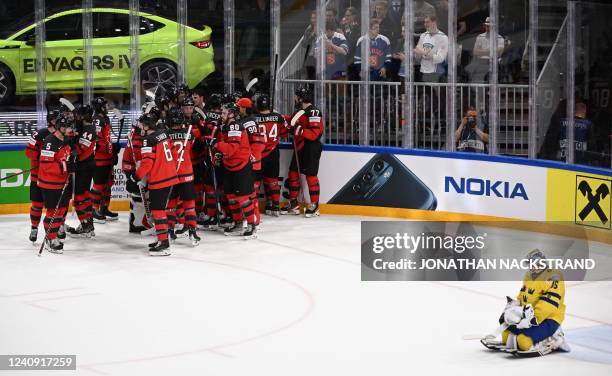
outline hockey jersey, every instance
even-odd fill
[[[288,130],[288,124],[284,117],[278,113],[274,112],[267,114],[259,114],[255,115],[255,122],[262,133],[264,137],[265,146],[262,152],[262,158],[266,157],[278,147],[280,137],[286,134]]]
[[[172,144],[173,152],[177,157],[178,177],[180,183],[190,182],[194,180],[192,158],[192,148],[195,138],[195,134],[200,132],[192,130],[187,134],[188,129],[183,128],[181,129],[171,129],[166,132]]]
[[[301,127],[301,133],[294,135],[296,146],[298,151],[303,148],[305,142],[319,142],[324,130],[323,117],[321,112],[315,105],[311,105],[304,110],[304,114],[298,120],[296,127]]]
[[[30,160],[31,174],[31,182],[38,182],[38,177],[40,154],[44,140],[52,133],[46,128],[34,131],[32,135],[29,139],[25,151],[26,157]]]
[[[254,116],[249,116],[249,117],[242,119],[239,121],[244,129],[245,129],[248,137],[249,143],[251,150],[253,169],[257,171],[261,170],[261,164],[262,154],[266,146],[264,134],[257,124]]]
[[[576,163],[585,163],[588,159],[589,143],[591,138],[591,134],[593,130],[593,125],[591,121],[587,119],[575,118],[574,123],[574,138],[575,160]],[[567,136],[567,129],[569,121],[566,117],[561,120],[561,126],[559,132],[559,150],[557,154],[557,160],[565,160],[567,152],[567,147],[568,143]]]
[[[523,285],[517,297],[522,305],[531,304],[533,307],[538,324],[547,319],[551,319],[561,325],[565,317],[565,311],[566,307],[564,301],[565,287],[562,275],[558,270],[547,269],[541,273],[535,278],[532,277],[530,272],[526,273],[523,281]]]
[[[344,35],[335,31],[331,37],[332,38],[323,38],[323,45],[329,40],[332,44],[341,48],[346,52],[343,54],[337,52],[331,48],[327,48],[325,53],[326,63],[325,67],[326,71],[326,79],[333,80],[342,78],[346,76],[347,60],[347,56],[349,49],[347,41]],[[321,42],[321,37],[315,46],[315,56],[318,56]]]
[[[378,82],[384,78],[379,75],[379,70],[384,67],[388,68],[391,61],[391,45],[389,40],[386,36],[379,34],[374,38],[370,38],[370,79]],[[361,45],[364,43],[364,36],[358,39],[355,51],[355,64],[360,67],[362,59],[361,55],[362,51]]]
[[[71,147],[67,145],[54,134],[50,134],[44,139],[40,155],[40,170],[38,176],[38,186],[45,189],[56,190],[61,190],[67,181],[68,177],[67,162],[71,152]]]
[[[420,73],[435,73],[444,74],[446,70],[445,67],[445,62],[447,58],[448,48],[448,37],[440,31],[435,33],[425,32],[420,35],[417,47],[431,53],[431,54],[426,57],[420,57]]]
[[[223,154],[223,164],[226,170],[231,171],[238,171],[245,167],[249,163],[251,155],[251,150],[247,134],[242,124],[232,121],[228,124],[224,124],[222,128],[223,137],[222,141],[218,142],[216,146],[217,150]]]
[[[78,139],[76,145],[77,152],[79,161],[82,162],[92,161],[93,163],[94,158],[96,142],[97,138],[97,131],[93,124],[80,123],[77,125]]]
[[[149,189],[159,189],[175,185],[179,182],[176,169],[177,165],[176,163],[177,157],[173,151],[171,141],[165,131],[157,131],[144,138],[141,150],[142,159],[140,165],[136,171],[136,176],[140,179],[149,178],[147,179]]]
[[[112,165],[114,157],[113,156],[113,151],[111,139],[111,123],[109,118],[104,114],[96,114],[93,120],[93,125],[96,129],[97,135],[95,156],[96,166],[105,166]]]
[[[132,130],[129,136],[130,140],[124,149],[122,160],[122,169],[124,172],[135,171],[137,167],[137,163],[141,161],[141,150],[143,139],[141,135],[137,133]]]

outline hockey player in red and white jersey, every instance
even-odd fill
[[[153,219],[146,216],[145,201],[148,197],[143,197],[139,188],[130,177],[135,173],[142,160],[141,151],[142,145],[144,138],[143,128],[145,123],[154,125],[159,118],[150,112],[144,114],[138,119],[138,123],[133,127],[128,136],[128,142],[123,153],[122,164],[122,170],[127,178],[126,183],[126,189],[130,196],[130,208],[129,233],[140,233],[150,228],[155,224],[148,222]]]
[[[28,239],[34,243],[37,239],[38,229],[41,219],[44,206],[44,202],[42,192],[38,184],[38,177],[40,161],[40,154],[45,138],[56,131],[55,124],[60,112],[56,109],[48,110],[47,119],[47,128],[34,131],[26,146],[25,152],[26,156],[30,161],[31,170],[30,195],[31,204],[30,211],[31,231]]]
[[[263,181],[266,197],[266,214],[278,217],[280,212],[280,187],[279,183],[280,161],[280,152],[278,147],[280,138],[288,132],[288,124],[282,115],[271,110],[270,96],[264,94],[256,95],[256,110],[255,121],[259,130],[261,131],[264,137],[265,146],[262,152],[262,169]]]
[[[319,163],[323,147],[321,140],[324,128],[323,121],[323,116],[320,109],[313,105],[314,97],[312,90],[306,87],[299,87],[295,93],[295,100],[297,108],[305,112],[297,121],[291,131],[294,139],[294,146],[299,159],[299,164],[301,171],[298,172],[297,163],[294,155],[291,162],[287,180],[288,182],[290,201],[288,206],[282,212],[282,214],[288,214],[299,215],[300,211],[297,199],[300,189],[300,173],[305,175],[309,191],[311,204],[306,208],[304,213],[307,218],[313,217],[319,215],[319,200],[320,188],[318,176]]]
[[[239,122],[246,131],[247,133],[251,150],[251,160],[253,172],[254,187],[254,191],[251,197],[251,200],[253,204],[255,217],[255,225],[259,226],[261,217],[259,209],[259,200],[258,195],[260,190],[263,177],[262,174],[262,153],[265,148],[265,137],[262,131],[258,126],[255,120],[255,116],[252,114],[253,106],[251,99],[245,97],[239,99],[236,103],[240,111],[240,118]]]
[[[106,99],[102,97],[97,97],[91,102],[94,109],[93,125],[97,128],[97,136],[95,156],[95,164],[96,166],[93,178],[93,185],[90,192],[90,195],[95,212],[93,216],[96,221],[100,223],[104,223],[108,220],[118,220],[118,214],[110,211],[108,208],[110,202],[111,190],[113,183],[113,168],[119,152],[118,146],[113,145],[111,139],[111,123],[108,114],[108,107]]]
[[[184,210],[185,220],[185,226],[182,232],[188,232],[191,241],[193,245],[199,244],[200,238],[196,232],[197,221],[196,223],[194,180],[191,156],[191,151],[197,131],[193,131],[193,126],[190,127],[186,126],[186,120],[181,110],[177,108],[170,109],[168,118],[170,129],[166,132],[172,145],[174,154],[177,156],[177,172],[179,183],[172,188],[172,192],[168,201],[167,210],[169,233],[171,237],[175,237],[174,230],[177,221],[176,214],[176,209],[180,201]]]
[[[97,135],[97,131],[93,123],[93,108],[89,105],[79,105],[74,112],[76,123],[76,137],[72,145],[76,150],[78,158],[75,175],[74,200],[74,207],[81,225],[76,228],[67,227],[67,233],[72,236],[77,237],[84,237],[88,238],[94,236],[93,213],[93,206],[90,200],[89,193],[95,169],[95,162],[94,157]]]
[[[214,154],[214,150],[207,145],[204,150],[205,166],[204,179],[205,201],[205,216],[197,220],[204,230],[216,230],[222,220],[222,213],[217,212],[217,200],[221,200],[221,196],[224,172],[222,164],[218,166],[213,165],[214,161],[210,158]],[[206,103],[207,107],[205,122],[201,132],[201,136],[206,143],[210,144],[213,139],[221,139],[222,116],[221,107],[221,98],[219,94],[212,94],[208,99]],[[215,182],[217,186],[215,191]]]
[[[68,206],[69,196],[69,174],[74,173],[76,168],[75,156],[72,152],[70,138],[74,131],[74,122],[65,115],[60,115],[56,122],[55,131],[45,138],[42,145],[40,157],[40,168],[38,176],[38,185],[41,189],[46,211],[44,225],[46,233],[45,242],[45,249],[50,252],[59,254],[63,253],[63,244],[58,237],[59,228],[63,225]]]
[[[217,151],[216,158],[221,159],[225,170],[223,186],[224,192],[229,202],[233,222],[233,226],[225,229],[225,234],[230,236],[241,235],[248,239],[255,237],[255,216],[253,204],[251,198],[254,187],[251,160],[251,152],[247,132],[240,123],[235,120],[239,117],[239,110],[235,103],[231,102],[225,104],[222,109],[222,117],[223,123],[221,140],[214,138],[210,139],[209,146]],[[243,228],[243,219],[246,219],[247,227]]]

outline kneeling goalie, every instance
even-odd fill
[[[486,348],[508,352],[521,357],[532,357],[545,355],[557,350],[569,352],[570,348],[565,340],[561,325],[565,317],[565,309],[564,298],[565,288],[561,273],[557,270],[542,268],[540,269],[533,269],[526,273],[523,284],[516,300],[508,297],[506,307],[499,320],[501,325],[499,329],[503,330],[501,341],[496,340],[494,335],[489,335],[480,341]],[[545,256],[542,251],[535,249],[528,253],[527,258],[532,261],[544,260]]]

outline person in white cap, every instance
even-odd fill
[[[481,83],[486,82],[489,71],[490,51],[490,37],[489,37],[491,30],[490,18],[487,17],[484,24],[485,32],[477,36],[473,51],[473,59],[469,66],[466,69],[470,76],[470,82]],[[501,35],[497,34],[497,49],[496,54],[498,59],[500,58],[504,50],[505,44],[505,40]]]

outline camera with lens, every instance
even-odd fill
[[[471,128],[475,128],[477,124],[477,121],[475,117],[471,116],[469,116],[468,118],[467,116],[466,123],[467,127]]]

